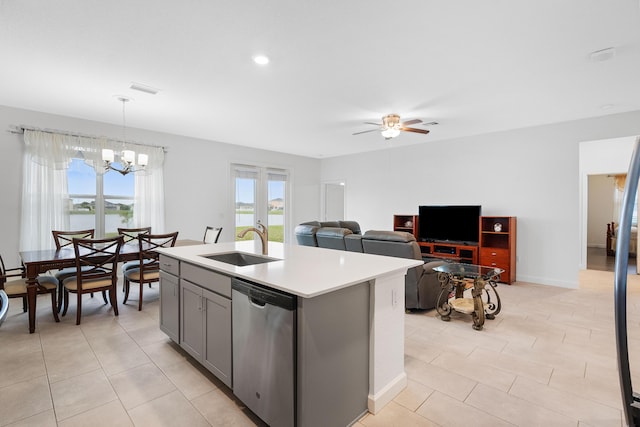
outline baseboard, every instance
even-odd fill
[[[398,375],[395,379],[389,382],[384,388],[374,395],[368,395],[368,409],[370,413],[375,414],[379,411],[397,396],[407,385],[408,381],[406,373],[402,371],[402,374]]]
[[[568,281],[553,279],[545,277],[538,276],[524,275],[518,274],[515,283],[517,286],[517,282],[526,282],[536,284],[554,286],[570,289],[579,289],[579,283],[577,279],[574,281]]]

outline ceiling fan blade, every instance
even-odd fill
[[[422,123],[422,120],[418,119],[411,119],[413,120],[409,120],[402,123],[401,126],[413,125],[414,124]]]
[[[410,132],[425,134],[427,134],[431,131],[425,129],[409,128],[405,127],[401,127],[400,130]]]
[[[364,124],[368,124],[378,126],[382,127],[381,126],[383,125],[379,123],[369,122],[363,122]]]
[[[424,126],[438,125],[440,123],[433,121],[431,122],[421,124]]]
[[[354,133],[351,135],[357,135],[372,132],[378,132],[381,130],[377,129],[369,129],[371,130],[367,130]]]

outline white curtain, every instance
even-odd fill
[[[134,220],[138,227],[147,226],[151,226],[153,234],[164,233],[165,223],[163,169],[158,169],[152,174],[142,175],[144,174],[136,174],[135,180]]]
[[[32,153],[27,149],[24,156],[23,167],[22,210],[21,214],[20,251],[29,250],[50,249],[56,247],[50,230],[62,230],[69,229],[69,218],[67,206],[69,201],[67,191],[67,175],[65,169],[54,169],[36,162]]]
[[[119,153],[123,147],[123,142],[99,138],[67,135],[50,132],[24,130],[25,149],[23,165],[23,179],[20,250],[35,250],[55,247],[50,231],[56,229],[69,230],[69,210],[70,202],[67,191],[67,168],[73,158],[81,158],[99,174],[105,174],[102,159],[102,149],[107,147]],[[136,210],[140,207],[140,212],[136,212],[136,218],[139,224],[149,224],[154,230],[164,230],[164,201],[163,178],[164,149],[157,147],[127,143],[127,147],[148,154],[148,164],[144,171],[136,172],[135,187]]]

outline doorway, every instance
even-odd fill
[[[612,271],[615,261],[615,257],[606,255],[607,224],[617,220],[614,205],[614,176],[627,173],[635,141],[635,136],[620,138],[582,142],[579,146],[580,225],[581,229],[580,242],[580,268]],[[629,259],[629,272],[637,275],[637,260],[635,255]]]
[[[615,257],[610,252],[614,243],[610,237],[609,226],[619,215],[616,205],[620,192],[619,187],[625,183],[619,181],[625,174],[596,174],[588,176],[588,204],[587,227],[587,269],[591,270],[614,271]],[[632,249],[628,262],[628,268],[629,274],[637,274],[635,249]],[[632,232],[632,236],[637,242],[637,225],[634,225],[636,232]],[[629,248],[636,248],[638,244],[632,244]],[[633,224],[638,224],[636,219]]]
[[[323,183],[322,203],[323,207],[322,221],[331,221],[344,220],[345,214],[345,181],[336,181],[334,182],[327,182]]]

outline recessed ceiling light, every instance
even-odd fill
[[[600,109],[605,110],[607,110],[612,108],[616,105],[612,104],[605,104],[600,106]]]
[[[589,57],[592,62],[602,62],[607,61],[615,57],[616,50],[615,47],[609,47],[609,48],[598,50],[590,53]]]
[[[256,64],[261,65],[266,65],[269,63],[269,59],[267,56],[263,55],[257,55],[253,57],[253,60]]]

